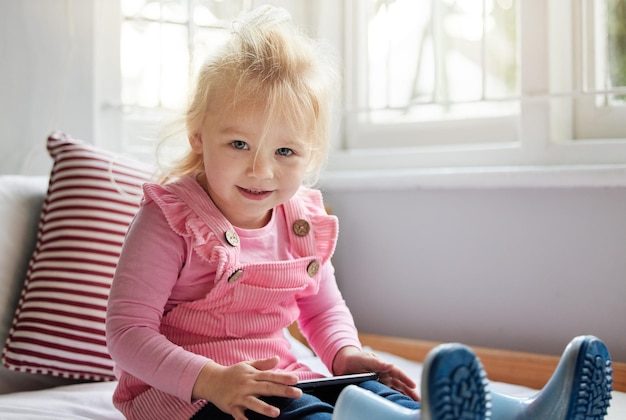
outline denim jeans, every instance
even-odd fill
[[[291,399],[275,397],[265,398],[262,399],[268,403],[277,407],[281,410],[281,414],[277,419],[286,420],[328,420],[332,419],[333,405],[337,398],[340,388],[333,393],[317,396],[304,393],[300,399]],[[359,386],[383,397],[404,407],[412,409],[419,409],[419,403],[377,381],[367,381],[359,384]],[[222,412],[212,404],[208,404],[193,416],[191,420],[232,420],[232,416]],[[246,411],[246,416],[251,420],[270,419],[267,417],[251,411]]]

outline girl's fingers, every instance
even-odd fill
[[[380,377],[380,381],[391,388],[396,390],[412,398],[417,401],[419,401],[419,396],[415,389],[417,385],[405,372],[395,366],[392,365],[392,368],[384,372],[379,372]]]
[[[278,356],[275,356],[270,358],[264,359],[255,360],[249,363],[250,365],[258,370],[265,371],[270,370],[277,366],[280,360]]]
[[[255,412],[271,418],[279,417],[281,411],[276,407],[268,404],[258,398],[253,398],[250,402],[247,408],[248,409]]]
[[[419,401],[419,396],[414,387],[412,387],[401,381],[396,378],[393,378],[388,386],[408,396],[416,401]]]
[[[271,382],[264,382],[257,390],[254,394],[264,396],[271,396],[289,398],[297,398],[301,397],[302,393],[301,389],[293,386],[281,383]]]
[[[268,371],[266,372],[260,372],[256,380],[260,382],[265,382],[268,386],[272,384],[287,385],[295,385],[299,379],[296,375],[288,373],[280,372]]]
[[[271,370],[277,366],[280,360],[277,355],[270,358],[257,360],[250,362],[250,365],[259,371],[258,376],[258,381],[264,381],[277,383],[287,385],[295,385],[299,379],[295,374],[284,372],[273,371]]]

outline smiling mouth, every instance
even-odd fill
[[[259,199],[264,198],[268,196],[272,193],[272,191],[264,190],[250,189],[241,187],[237,187],[243,195],[250,198],[255,198]]]
[[[266,193],[270,192],[269,191],[259,190],[243,188],[244,187],[240,187],[241,190],[245,192],[251,194],[260,195]]]

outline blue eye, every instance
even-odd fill
[[[276,154],[282,156],[289,156],[293,154],[294,153],[292,149],[286,148],[280,148],[276,150]]]
[[[244,141],[239,140],[235,140],[231,142],[232,147],[239,150],[247,150],[249,149],[248,144]]]

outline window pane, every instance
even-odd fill
[[[626,0],[607,0],[606,26],[607,30],[607,50],[608,72],[608,85],[612,88],[626,88]],[[626,105],[626,93],[610,95],[610,104],[615,105],[619,104]]]
[[[168,22],[185,23],[189,20],[188,13],[188,4],[187,0],[162,0],[162,19]]]
[[[122,0],[121,7],[122,16],[127,18],[144,19],[155,21],[162,21],[182,23],[188,21],[188,0]]]
[[[121,39],[122,85],[122,100],[124,105],[131,108],[166,109],[177,109],[185,104],[190,77],[199,67],[207,55],[220,45],[230,31],[230,23],[241,11],[244,6],[242,1],[196,0],[123,0],[121,4],[123,17]]]
[[[192,0],[194,5],[193,10],[193,22],[197,25],[201,26],[228,25],[236,18],[243,9],[243,0],[231,0],[227,1],[221,0]]]
[[[519,67],[517,15],[517,1],[509,0],[499,0],[492,3],[486,11],[485,32],[485,67],[484,72],[487,76],[485,78],[485,89],[486,97],[493,98],[511,97],[519,95]]]
[[[626,134],[624,122],[626,114],[626,0],[582,0],[578,5],[577,15],[580,35],[576,49],[579,59],[580,74],[576,74],[576,88],[580,94],[575,99],[575,114],[573,138],[583,140],[591,140],[624,139]]]
[[[368,106],[370,110],[387,110],[385,120],[395,113],[398,118],[438,119],[446,115],[465,116],[508,114],[516,112],[516,104],[486,104],[487,100],[513,98],[519,95],[519,81],[517,10],[517,0],[437,0],[425,1],[403,0],[371,0],[369,4],[367,36],[368,40]],[[418,110],[413,105],[420,105]]]
[[[129,18],[135,17],[139,17],[146,4],[151,2],[151,0],[123,0],[120,5],[121,9],[122,16]]]
[[[423,95],[428,97],[432,96],[432,89],[434,77],[432,73],[432,66],[423,66],[429,71],[422,71],[420,57],[427,56],[432,63],[432,45],[426,42],[429,28],[429,16],[431,12],[430,8],[424,9],[419,14],[417,6],[419,2],[398,0],[385,2],[371,2],[371,15],[368,27],[369,87],[369,106],[374,109],[398,107],[405,107],[411,100],[413,96],[417,97]],[[419,49],[423,55],[415,54]],[[426,7],[430,3],[422,2]]]
[[[160,41],[159,30],[160,24],[154,22],[136,21],[122,23],[121,34],[122,102],[126,105],[133,105],[147,107],[159,106],[160,102],[159,96],[160,76]]]
[[[184,47],[187,45],[187,29],[186,25],[171,24],[161,24],[161,55],[160,94],[160,103],[164,108],[175,109],[184,106],[187,94],[189,75],[189,49]]]
[[[196,28],[193,38],[192,43],[193,58],[192,67],[194,75],[197,72],[202,64],[209,55],[214,52],[216,48],[224,43],[229,37],[231,34],[224,30],[212,28]]]
[[[584,91],[601,92],[595,96],[595,106],[600,107],[623,105],[626,97],[624,93],[616,93],[615,90],[626,88],[626,0],[588,0],[584,3],[583,12],[584,27],[586,30],[584,34],[585,62]]]

